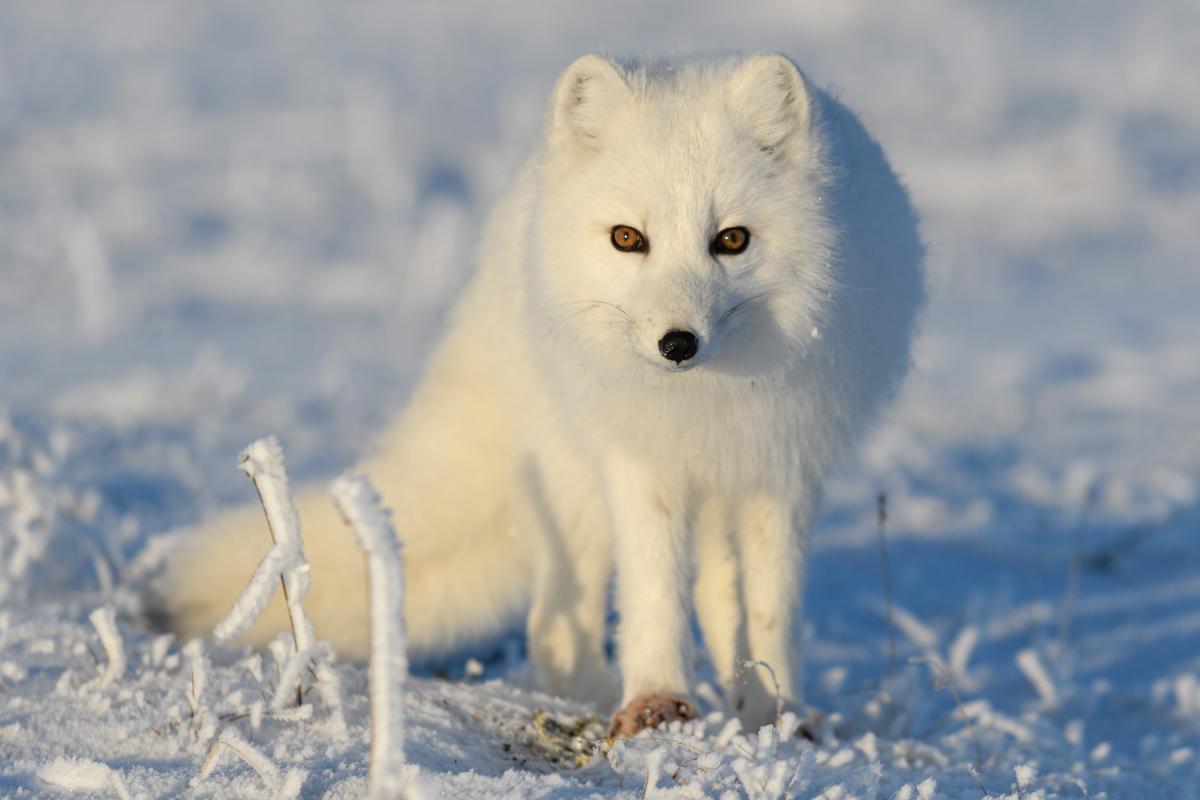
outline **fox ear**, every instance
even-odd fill
[[[798,134],[806,133],[810,128],[812,116],[812,99],[805,80],[797,67],[785,55],[765,54],[749,58],[734,70],[729,83],[729,101],[735,119],[746,119],[753,136],[761,148],[768,152],[786,151]]]
[[[555,141],[572,142],[590,149],[599,149],[608,119],[629,96],[629,87],[622,69],[612,60],[596,54],[590,54],[578,58],[562,73],[553,92],[551,115],[551,136]]]

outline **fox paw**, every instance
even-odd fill
[[[690,703],[666,694],[653,694],[636,697],[614,714],[611,725],[610,735],[615,738],[625,738],[633,736],[643,730],[653,729],[670,722],[692,720],[697,714]]]

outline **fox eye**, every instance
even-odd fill
[[[623,252],[644,252],[648,249],[646,240],[643,234],[635,228],[624,225],[618,225],[611,228],[611,241],[614,247]]]
[[[738,226],[721,230],[711,243],[711,252],[715,255],[729,255],[738,254],[744,251],[750,242],[750,232],[744,227]]]

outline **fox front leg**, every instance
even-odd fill
[[[694,588],[694,603],[698,622],[711,660],[731,709],[738,710],[742,705],[741,664],[750,657],[746,638],[740,564],[736,546],[729,504],[718,498],[710,498],[700,505],[694,528],[696,563],[696,578]]]
[[[529,651],[542,687],[556,694],[592,702],[605,711],[611,709],[617,698],[604,650],[608,582],[612,572],[611,549],[602,505],[592,485],[563,462],[554,463],[550,469],[540,469],[530,461],[524,468],[523,524],[535,536],[532,602],[527,625]]]
[[[612,732],[614,736],[629,736],[672,720],[692,718],[696,713],[688,700],[692,646],[688,598],[691,572],[685,485],[679,475],[664,475],[627,453],[614,451],[605,461],[606,496],[612,528],[616,571],[616,604],[619,612],[618,651],[623,684],[622,707],[613,717]]]
[[[746,498],[738,508],[737,533],[745,608],[746,634],[751,662],[758,666],[743,665],[745,685],[740,716],[749,731],[775,721],[778,704],[794,708],[802,702],[799,653],[794,640],[796,623],[802,608],[808,523],[812,503],[806,498],[798,500],[765,493]]]

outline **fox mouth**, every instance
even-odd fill
[[[655,366],[667,373],[680,373],[689,371],[699,366],[708,360],[707,354],[696,354],[698,355],[685,362],[677,364],[671,363],[661,359],[657,362],[655,362]]]
[[[639,353],[640,359],[646,362],[657,372],[668,374],[679,374],[689,372],[700,366],[702,362],[708,359],[699,358],[680,365],[670,364],[660,359],[658,363],[650,357],[646,356]]]

